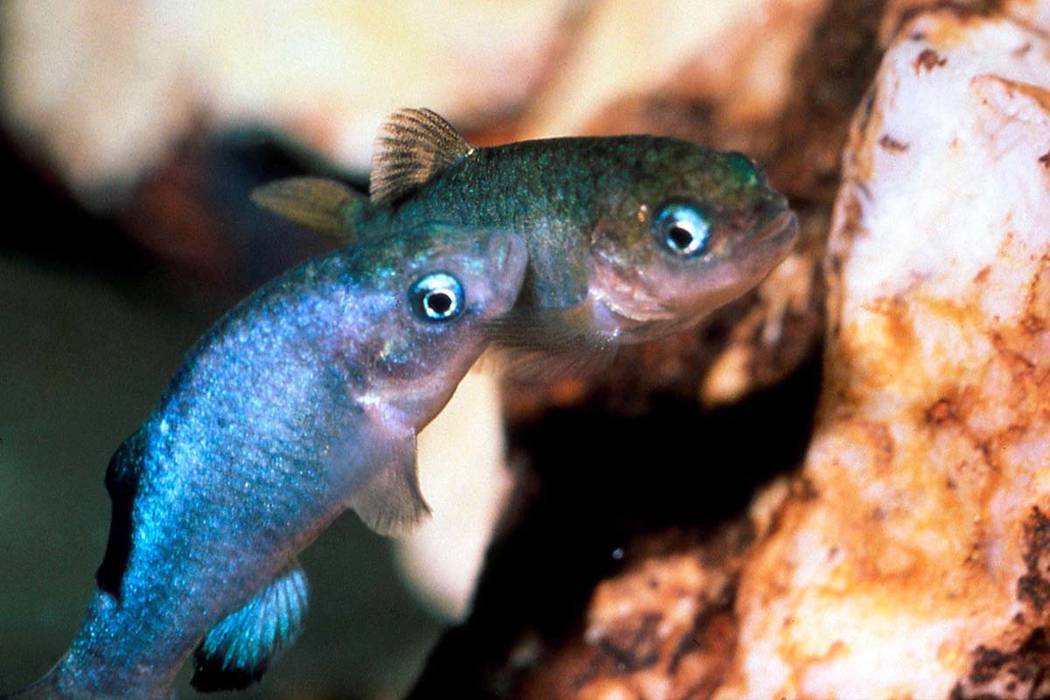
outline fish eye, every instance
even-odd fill
[[[422,320],[439,322],[452,320],[462,314],[464,294],[462,286],[458,279],[446,272],[433,272],[418,279],[410,288],[410,300],[414,311]]]
[[[685,257],[701,254],[706,251],[710,238],[710,224],[708,218],[699,208],[691,204],[673,202],[663,205],[654,220],[655,233],[664,246],[674,254]]]

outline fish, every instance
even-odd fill
[[[423,224],[413,231],[339,249],[307,262],[258,289],[226,315],[193,347],[145,423],[117,449],[104,478],[113,505],[109,538],[88,609],[69,650],[44,678],[13,698],[172,698],[175,676],[192,654],[195,671],[191,683],[200,690],[240,689],[257,681],[275,656],[296,639],[306,613],[309,584],[296,558],[337,516],[352,508],[369,527],[385,535],[406,532],[430,514],[416,472],[416,434],[436,416],[488,343],[486,323],[513,307],[527,270],[527,248],[519,235],[500,229]]]
[[[395,113],[384,123],[377,138],[368,197],[332,177],[299,177],[273,181],[253,191],[253,201],[278,215],[347,244],[432,221],[454,226],[496,226],[517,232],[526,241],[530,264],[516,308],[493,322],[495,337],[504,348],[545,351],[554,356],[578,355],[610,358],[620,346],[655,340],[693,326],[711,312],[755,287],[792,249],[798,236],[798,220],[785,197],[771,187],[761,168],[743,153],[718,151],[678,139],[648,135],[549,138],[485,147],[473,146],[444,119],[432,110],[409,108]]]

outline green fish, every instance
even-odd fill
[[[427,109],[405,109],[388,118],[377,141],[368,198],[336,180],[298,177],[268,184],[253,192],[254,202],[287,218],[345,242],[366,241],[429,223],[457,226],[487,226],[515,232],[525,240],[529,255],[527,276],[514,311],[493,322],[495,335],[505,347],[571,354],[606,355],[622,345],[652,340],[692,326],[715,309],[753,288],[789,253],[798,236],[798,222],[785,197],[772,189],[758,165],[741,153],[717,151],[681,140],[647,135],[559,138],[518,142],[489,148],[472,146],[441,116]]]

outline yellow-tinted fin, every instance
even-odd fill
[[[429,109],[410,109],[399,111],[390,116],[381,129],[375,145],[370,186],[370,196],[373,203],[379,205],[389,205],[426,182],[443,169],[474,152],[476,148],[470,144],[442,117]]]
[[[485,323],[486,336],[495,343],[497,354],[502,358],[505,374],[514,381],[548,381],[573,377],[582,378],[594,376],[609,366],[616,357],[618,346],[614,341],[595,330],[590,306],[584,303],[562,308],[519,308]]]
[[[520,307],[484,323],[485,330],[490,340],[505,348],[541,350],[573,350],[604,345],[608,342],[594,327],[591,307],[585,303],[561,308]]]
[[[514,382],[533,384],[540,382],[547,383],[568,379],[588,380],[596,377],[609,368],[618,355],[618,347],[614,345],[604,345],[596,347],[584,347],[575,349],[561,348],[545,350],[536,350],[524,348],[497,347],[496,354],[500,359],[503,375]]]
[[[349,218],[354,209],[367,201],[363,196],[337,180],[315,177],[295,177],[275,181],[254,189],[250,196],[255,204],[297,224],[344,243],[352,242],[354,235]]]
[[[408,436],[385,445],[386,454],[383,459],[383,463],[355,492],[350,501],[350,505],[366,525],[381,535],[396,536],[406,534],[428,517],[431,510],[422,495],[418,479],[415,434]],[[381,454],[384,450],[376,451]]]

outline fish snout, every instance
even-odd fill
[[[788,199],[782,194],[771,189],[765,189],[759,192],[749,207],[740,212],[741,216],[738,221],[748,233],[746,235],[746,245],[750,248],[757,245],[778,247],[782,245],[792,245],[798,233],[798,220],[791,208]]]
[[[795,242],[798,238],[798,216],[790,209],[785,208],[778,211],[771,212],[769,217],[758,233],[755,241],[763,245],[776,249],[780,255],[785,255],[795,246]]]
[[[794,246],[799,235],[799,223],[797,215],[787,205],[786,199],[778,198],[782,201],[774,200],[763,206],[757,215],[753,233],[745,240],[735,256],[736,275],[754,280],[748,284],[755,284],[786,257]]]
[[[778,208],[769,207],[763,213],[764,224],[760,225],[755,238],[755,243],[768,243],[778,248],[782,247],[789,248],[794,244],[799,232],[799,223],[796,213],[785,206]]]
[[[799,232],[798,218],[790,208],[786,198],[774,192],[765,193],[758,201],[727,216],[717,228],[713,239],[712,248],[718,256],[729,261],[743,264],[752,261],[761,264],[776,264],[764,262],[770,257],[777,256],[777,261],[784,257],[794,244]]]

